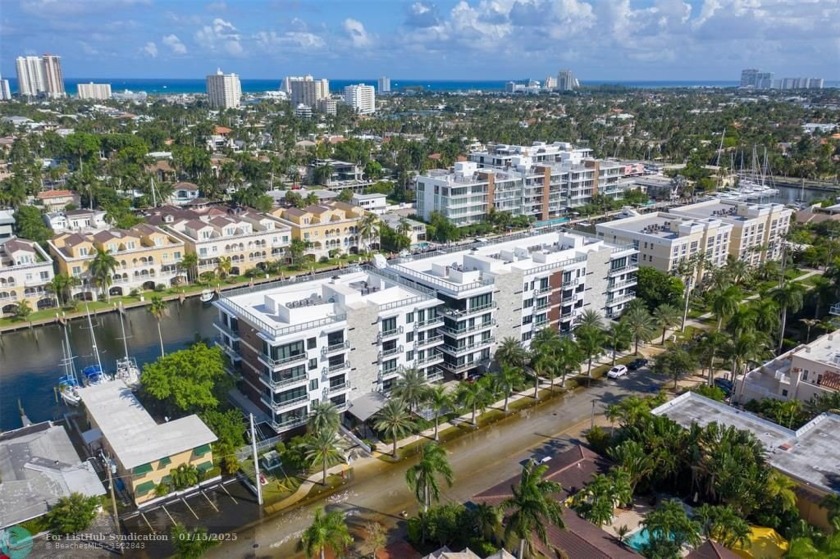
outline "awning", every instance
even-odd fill
[[[387,399],[381,392],[371,392],[349,402],[348,412],[361,421],[366,421],[383,407]]]

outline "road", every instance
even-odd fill
[[[455,485],[443,491],[445,500],[457,502],[467,501],[475,494],[519,473],[521,462],[532,456],[558,452],[568,445],[568,438],[558,437],[562,432],[589,418],[593,411],[600,413],[609,405],[630,394],[656,393],[664,380],[645,369],[618,380],[604,380],[591,388],[557,398],[445,444],[455,476]],[[401,520],[400,513],[405,510],[409,515],[416,513],[417,503],[405,484],[405,471],[416,459],[408,459],[397,465],[387,464],[379,460],[366,460],[364,464],[355,464],[354,479],[327,500],[327,507],[345,510],[351,530],[369,520],[380,521],[390,530]],[[264,520],[255,526],[239,531],[237,541],[226,543],[213,549],[206,557],[217,559],[234,557],[243,558],[294,557],[299,536],[311,522],[313,512],[321,503],[317,502],[300,506]]]

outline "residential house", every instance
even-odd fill
[[[64,210],[69,204],[78,205],[80,202],[80,197],[72,191],[68,190],[47,190],[40,192],[36,195],[37,203],[45,208],[46,211]]]
[[[168,203],[176,205],[185,205],[198,199],[199,195],[199,187],[195,184],[188,182],[178,182],[173,187],[172,194],[169,196]]]
[[[14,211],[10,210],[0,210],[0,243],[3,243],[10,239],[14,236],[14,230],[15,222]]]
[[[0,314],[5,315],[14,314],[20,301],[27,301],[31,309],[39,310],[56,307],[59,303],[48,287],[54,276],[53,261],[39,244],[31,241],[12,237],[0,245]]]
[[[407,218],[395,213],[385,213],[380,216],[380,220],[392,229],[396,231],[400,229],[404,223],[408,228],[408,236],[411,242],[410,249],[425,247],[427,244],[426,224],[422,222]]]
[[[363,194],[355,193],[352,198],[351,203],[362,208],[364,210],[381,216],[387,210],[387,196],[384,194],[379,194],[375,193],[371,194]]]
[[[54,233],[93,231],[106,229],[110,227],[105,218],[106,212],[101,210],[79,209],[74,210],[47,213],[43,216],[46,223]]]
[[[336,201],[320,205],[309,206],[305,208],[279,208],[270,212],[283,223],[290,227],[292,238],[302,240],[307,243],[307,254],[313,254],[316,258],[327,257],[336,254],[354,254],[369,247],[374,248],[379,246],[378,235],[374,234],[369,240],[360,234],[360,225],[366,213],[359,207]]]

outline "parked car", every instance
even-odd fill
[[[733,382],[727,379],[721,377],[719,378],[715,378],[713,382],[715,386],[721,389],[724,393],[726,397],[731,396],[734,386]]]
[[[611,368],[607,374],[608,378],[615,379],[626,375],[628,371],[627,367],[623,365],[617,365]]]
[[[637,358],[628,364],[628,370],[634,371],[646,366],[649,362],[648,359],[642,358]]]

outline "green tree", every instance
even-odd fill
[[[730,286],[713,290],[708,294],[707,298],[713,314],[717,319],[717,330],[721,330],[724,322],[734,315],[743,297],[741,290],[737,286],[731,285]]]
[[[422,447],[419,462],[408,469],[406,473],[406,481],[409,487],[414,493],[417,499],[423,506],[423,511],[427,512],[432,503],[440,501],[440,486],[437,477],[442,477],[451,488],[454,478],[454,474],[446,456],[445,450],[436,443],[431,442]]]
[[[47,226],[40,211],[35,206],[23,205],[18,207],[15,213],[15,228],[17,236],[21,238],[31,240],[43,245],[52,238],[53,234],[51,229]]]
[[[170,472],[173,488],[176,490],[181,490],[196,486],[201,480],[201,474],[197,467],[190,464],[182,464]]]
[[[197,254],[193,252],[186,252],[182,259],[178,264],[179,268],[186,273],[187,283],[190,283],[196,279],[197,275],[197,270],[199,262],[199,259]]]
[[[224,279],[228,277],[232,268],[232,261],[230,257],[226,256],[219,257],[219,262],[215,270],[218,275],[220,279]]]
[[[682,316],[681,311],[676,307],[668,303],[663,303],[656,307],[652,315],[655,323],[662,331],[661,345],[664,345],[665,341],[665,337],[668,329],[676,326],[680,324]]]
[[[689,518],[679,500],[668,500],[649,513],[641,523],[649,535],[648,543],[643,546],[642,553],[647,557],[678,557],[680,549],[687,544],[695,547],[700,544],[701,527],[699,523]]]
[[[437,385],[428,389],[426,395],[426,401],[431,408],[434,414],[434,440],[439,441],[439,424],[440,416],[446,411],[451,409],[454,404],[454,399],[445,386]]]
[[[616,464],[619,469],[626,473],[630,494],[633,495],[638,484],[647,481],[654,471],[655,467],[651,457],[640,443],[634,440],[626,440],[619,444],[608,449],[608,455]]]
[[[751,531],[749,523],[737,512],[729,506],[715,506],[704,504],[694,510],[694,517],[701,524],[704,536],[717,542],[730,549],[738,548],[749,548]]]
[[[612,366],[615,366],[618,351],[627,349],[633,341],[633,332],[629,325],[626,321],[620,321],[615,322],[611,322],[607,333],[612,351]]]
[[[306,241],[299,239],[292,239],[290,243],[286,249],[287,255],[293,265],[298,265],[300,262],[309,246]]]
[[[409,368],[402,371],[399,377],[394,384],[392,392],[393,397],[400,399],[408,405],[410,411],[413,412],[425,401],[428,391],[428,387],[426,383],[426,378],[423,372],[415,368]]]
[[[327,548],[336,554],[342,553],[353,543],[353,539],[346,524],[343,513],[337,511],[325,512],[323,507],[315,510],[312,524],[303,532],[300,542],[300,546],[309,559],[318,555],[321,559],[325,559]]]
[[[52,292],[56,294],[60,305],[65,306],[71,297],[71,289],[79,284],[80,280],[74,276],[71,276],[67,274],[56,274],[48,285],[48,289]]]
[[[360,240],[366,240],[365,250],[370,251],[374,244],[374,240],[378,239],[381,226],[381,223],[378,216],[372,213],[366,213],[362,219],[358,222],[357,227]]]
[[[174,557],[177,559],[198,559],[204,555],[208,550],[218,545],[219,541],[208,537],[208,533],[206,529],[202,527],[196,527],[191,530],[176,522],[173,526],[170,532],[170,536],[175,552]]]
[[[640,342],[648,342],[654,337],[656,325],[655,319],[651,315],[646,308],[642,307],[632,308],[621,317],[621,320],[625,322],[631,333],[634,343],[634,351],[637,356],[639,353],[639,346]]]
[[[523,467],[518,485],[511,486],[512,496],[501,503],[500,508],[508,513],[504,534],[506,539],[514,536],[519,539],[519,558],[524,559],[526,551],[530,552],[530,548],[534,533],[544,544],[547,540],[547,526],[552,525],[558,528],[564,528],[562,505],[555,495],[563,489],[559,483],[543,479],[549,465],[538,465],[529,460]]]
[[[636,297],[644,302],[649,311],[652,311],[665,302],[671,304],[678,301],[682,301],[684,296],[684,284],[680,278],[655,269],[651,267],[641,266],[637,273]]]
[[[528,352],[522,345],[520,341],[512,337],[504,337],[497,348],[494,356],[496,360],[502,368],[516,368],[520,369],[524,367],[528,359]]]
[[[96,516],[100,503],[98,497],[88,497],[76,491],[67,496],[60,498],[50,509],[46,516],[46,521],[52,533],[63,535],[67,535],[80,532],[88,528]]]
[[[506,413],[508,410],[509,399],[514,389],[522,380],[522,375],[519,370],[506,366],[502,366],[502,368],[493,375],[493,381],[497,388],[504,396],[504,412]]]
[[[344,456],[340,444],[340,439],[336,431],[331,429],[324,429],[313,432],[313,434],[307,436],[307,440],[305,445],[306,451],[306,457],[312,467],[320,465],[322,468],[322,483],[326,485],[327,470],[330,465],[334,465],[344,460]]]
[[[478,409],[483,409],[488,405],[487,390],[485,390],[485,384],[480,382],[464,382],[459,384],[456,390],[456,400],[458,404],[466,409],[471,410],[472,416],[471,423],[477,427],[476,418]]]
[[[153,363],[144,365],[141,377],[141,388],[145,394],[161,403],[166,411],[170,413],[178,412],[188,414],[215,408],[219,405],[218,393],[226,393],[231,384],[225,370],[225,363],[222,351],[219,347],[209,347],[201,342],[184,350],[178,351],[162,357]]]
[[[338,431],[340,424],[340,413],[336,405],[331,402],[319,402],[312,404],[307,424],[307,429],[315,433],[322,431]]]
[[[600,328],[584,324],[576,327],[574,331],[577,346],[585,357],[587,362],[587,377],[591,378],[592,361],[595,355],[600,353],[606,341],[606,335]]]
[[[676,347],[655,357],[653,365],[651,369],[654,373],[669,377],[674,380],[674,388],[676,391],[678,380],[682,377],[693,372],[697,365],[696,361],[692,355],[684,347]]]
[[[153,295],[151,298],[150,304],[147,311],[155,318],[159,337],[161,357],[165,357],[165,352],[161,328],[161,320],[168,312],[168,306],[161,296],[157,295]]]
[[[97,250],[95,255],[89,265],[89,272],[94,284],[98,286],[102,295],[109,299],[109,288],[112,282],[112,276],[118,264],[116,259],[108,250]]]
[[[22,299],[15,305],[14,319],[24,321],[29,318],[33,311],[28,300]]]
[[[403,401],[397,398],[393,398],[388,400],[375,416],[374,428],[377,430],[384,433],[393,439],[393,447],[392,454],[393,458],[397,458],[397,444],[399,439],[407,434],[413,429],[415,424],[412,418],[411,414],[406,405]]]
[[[790,281],[781,286],[770,291],[770,297],[778,304],[781,309],[781,314],[780,337],[778,347],[778,353],[782,352],[788,312],[796,313],[801,309],[804,303],[804,295],[806,291],[802,283]]]

